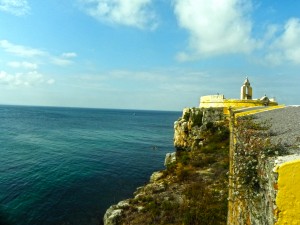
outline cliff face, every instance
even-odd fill
[[[205,131],[215,122],[220,122],[224,120],[223,108],[219,109],[215,108],[216,109],[207,108],[209,109],[189,108],[184,108],[182,117],[177,120],[174,124],[174,145],[177,150],[194,150],[199,148],[203,146],[203,142],[205,139]]]
[[[199,224],[214,225],[222,224],[235,225],[263,225],[300,224],[300,191],[300,147],[300,125],[298,120],[300,115],[300,108],[277,109],[271,112],[266,112],[272,109],[265,108],[266,111],[250,118],[246,114],[253,114],[250,109],[232,112],[229,118],[225,118],[222,109],[208,109],[190,108],[184,109],[183,114],[174,124],[174,144],[176,152],[167,154],[165,162],[166,170],[153,173],[148,184],[137,189],[132,199],[128,199],[110,207],[104,217],[104,224],[108,225],[127,224],[133,225],[148,224],[176,224],[195,225]],[[265,122],[271,118],[273,119],[270,123]]]
[[[128,199],[110,207],[107,211],[104,217],[104,225],[128,224],[133,225],[146,224],[205,224],[209,225],[226,224],[227,208],[227,181],[228,161],[229,133],[227,125],[224,121],[223,110],[213,109],[200,110],[199,108],[188,108],[183,110],[183,115],[174,124],[174,145],[177,151],[171,154],[167,154],[165,162],[166,168],[165,170],[153,173],[148,184],[137,189],[132,199]]]

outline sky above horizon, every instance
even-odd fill
[[[252,86],[254,98],[259,98],[265,95],[276,98],[279,103],[290,105],[300,105],[299,95],[300,79],[300,1],[292,0],[131,0],[0,0],[0,104],[108,108],[170,110],[182,110],[182,108],[198,106],[200,96],[221,93],[227,98],[239,98],[241,84],[248,76]]]

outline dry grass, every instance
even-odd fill
[[[177,162],[169,165],[164,172],[164,176],[160,182],[166,183],[166,190],[160,193],[150,193],[142,200],[134,202],[129,210],[125,211],[121,224],[140,225],[140,224],[147,225],[167,225],[171,224],[190,225],[221,225],[226,224],[227,210],[227,198],[228,188],[227,184],[228,178],[226,174],[228,170],[229,132],[226,124],[216,125],[211,123],[206,133],[205,145],[191,151],[177,151]],[[136,205],[143,206],[143,210],[137,211]]]

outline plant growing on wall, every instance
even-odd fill
[[[272,143],[271,138],[272,134],[270,130],[271,126],[271,121],[257,121],[254,117],[248,116],[246,117],[239,117],[234,125],[233,131],[235,146],[234,144],[233,163],[233,174],[231,174],[233,182],[232,186],[233,190],[233,197],[240,199],[246,199],[255,200],[258,196],[263,183],[267,181],[263,169],[267,158],[272,156],[281,155],[285,150],[281,143]]]

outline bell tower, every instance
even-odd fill
[[[251,88],[250,83],[247,76],[246,79],[244,82],[244,83],[241,88],[241,100],[251,100],[252,98],[252,86]]]

